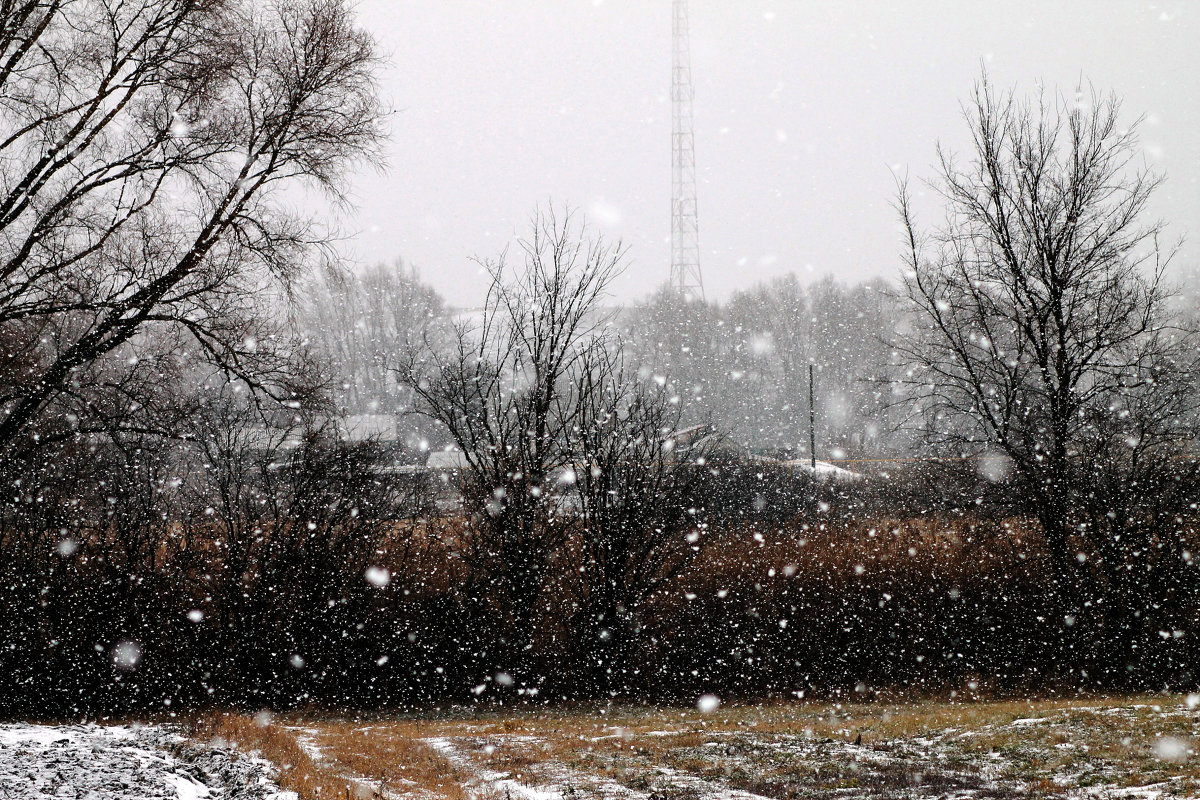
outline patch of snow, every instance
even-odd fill
[[[197,782],[189,776],[176,774],[172,774],[167,776],[168,781],[174,784],[178,795],[179,800],[203,800],[211,796],[209,788]]]
[[[319,734],[318,730],[313,728],[295,727],[288,727],[287,729],[295,734],[296,743],[305,754],[316,763],[321,763],[323,760],[323,755],[317,742],[317,738]]]
[[[794,471],[804,472],[822,479],[828,479],[839,482],[852,482],[860,480],[864,475],[827,462],[818,460],[814,468],[810,460],[802,459],[796,459],[782,462],[784,466]]]
[[[1068,797],[1087,798],[1101,798],[1108,800],[1115,798],[1128,798],[1132,800],[1164,800],[1169,797],[1176,797],[1170,782],[1160,782],[1141,786],[1123,787],[1107,787],[1070,793]]]
[[[281,790],[270,777],[273,768],[262,760],[245,757],[216,748],[198,747],[185,741],[174,729],[156,725],[104,726],[93,724],[65,725],[17,724],[0,725],[0,786],[4,800],[30,800],[55,797],[86,798],[90,800],[238,800],[297,800],[295,793]]]
[[[742,790],[725,787],[703,778],[686,774],[665,766],[657,766],[654,771],[660,776],[669,779],[673,789],[681,789],[694,793],[702,799],[706,798],[710,800],[772,800],[763,796]]]
[[[527,800],[560,800],[565,794],[560,790],[553,790],[522,784],[508,777],[506,773],[476,769],[470,758],[446,738],[437,737],[423,740],[450,762],[457,769],[475,776],[473,782],[486,792]],[[586,790],[585,796],[603,797],[609,800],[648,800],[649,794],[637,791],[611,780],[570,769],[563,765],[543,762],[540,767],[552,785],[570,786],[577,791]],[[504,742],[538,743],[537,736],[504,736]]]
[[[507,797],[515,797],[527,800],[561,800],[561,793],[541,789],[525,785],[509,778],[507,773],[502,773],[489,770],[474,768],[469,757],[460,752],[448,738],[434,737],[423,741],[449,761],[453,766],[466,772],[473,773],[475,777],[473,782],[481,784],[495,792],[502,793]]]

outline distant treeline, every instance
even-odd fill
[[[735,444],[762,452],[799,457],[809,453],[809,365],[814,366],[815,437],[819,459],[911,454],[917,439],[900,425],[903,414],[893,407],[892,396],[900,369],[888,340],[905,313],[894,286],[881,279],[847,286],[827,277],[807,286],[793,273],[734,293],[727,301],[684,303],[667,287],[625,308],[595,308],[596,316],[621,335],[622,343],[645,378],[668,382],[685,402],[685,421],[711,421]],[[395,369],[403,354],[454,339],[456,324],[469,323],[481,310],[451,310],[416,270],[399,261],[349,274],[323,276],[306,284],[300,318],[307,340],[328,364],[332,405],[344,413],[405,415],[403,438],[414,449],[422,440],[438,448],[451,441],[444,431],[410,413],[419,408],[410,388],[396,381]]]

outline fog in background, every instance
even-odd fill
[[[709,299],[724,299],[733,290],[795,270],[805,281],[828,274],[852,282],[899,270],[893,170],[929,177],[937,140],[965,153],[967,132],[959,110],[983,64],[998,86],[1032,94],[1040,80],[1071,95],[1081,79],[1123,98],[1127,120],[1145,115],[1142,137],[1146,159],[1167,177],[1151,208],[1179,236],[1200,232],[1200,103],[1194,88],[1200,37],[1200,6],[1183,2],[908,2],[874,3],[692,0],[691,7],[697,165],[703,274]],[[494,255],[526,227],[533,208],[550,200],[580,207],[600,230],[631,245],[631,268],[614,289],[622,302],[639,298],[667,279],[669,266],[671,18],[668,0],[540,0],[518,3],[477,0],[363,0],[360,18],[390,56],[383,89],[393,107],[388,172],[359,174],[352,187],[356,208],[342,218],[346,254],[366,263],[405,258],[453,305],[478,305],[486,284],[469,257]],[[1178,257],[1179,275],[1194,268],[1197,246],[1193,240]]]

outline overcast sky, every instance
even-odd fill
[[[899,241],[892,208],[893,169],[928,178],[937,140],[961,151],[966,139],[960,105],[984,63],[996,84],[1032,92],[1039,81],[1072,93],[1080,77],[1121,96],[1128,121],[1145,115],[1142,139],[1147,161],[1168,178],[1153,207],[1176,235],[1189,235],[1181,261],[1195,265],[1200,234],[1200,2],[993,0],[854,2],[846,0],[691,0],[701,267],[710,299],[790,271],[815,278],[829,273],[847,282],[897,272]],[[363,173],[353,181],[356,210],[344,219],[348,254],[364,263],[403,257],[454,304],[476,305],[484,284],[469,257],[494,255],[526,228],[533,209],[551,200],[584,209],[598,230],[630,245],[630,268],[615,290],[619,300],[637,299],[667,279],[669,269],[671,0],[362,0],[359,15],[390,57],[382,88],[395,110],[386,174]]]

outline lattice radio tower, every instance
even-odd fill
[[[671,286],[686,302],[703,301],[704,295],[699,260],[698,225],[695,168],[693,109],[694,91],[690,59],[690,38],[687,0],[673,0],[672,125],[673,172],[672,179]]]

